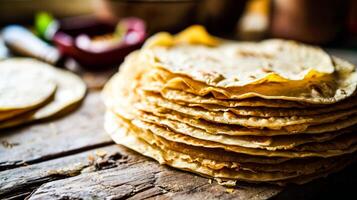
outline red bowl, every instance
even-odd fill
[[[141,47],[146,37],[146,29],[145,24],[141,19],[135,18],[126,18],[121,20],[121,22],[125,23],[127,28],[128,28],[127,35],[134,32],[136,36],[134,40],[130,41],[124,35],[124,39],[116,44],[111,45],[110,48],[101,49],[100,51],[92,51],[94,50],[79,47],[76,43],[76,38],[84,34],[91,37],[115,32],[116,24],[99,20],[91,17],[82,18],[67,19],[60,22],[60,28],[55,34],[53,38],[54,43],[63,55],[73,58],[82,66],[90,69],[97,70],[116,65],[122,62],[126,55],[135,50]]]

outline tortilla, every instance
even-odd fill
[[[247,148],[238,146],[226,145],[221,144],[216,142],[212,142],[204,140],[199,140],[185,135],[172,132],[171,131],[153,124],[144,122],[140,120],[133,120],[132,122],[134,125],[158,135],[166,139],[174,142],[178,142],[195,146],[199,146],[209,148],[221,148],[227,151],[229,151],[251,155],[258,155],[270,157],[286,157],[290,158],[317,157],[329,157],[341,155],[353,152],[357,150],[357,137],[353,133],[340,136],[335,139],[335,140],[324,143],[311,143],[293,148],[294,149],[283,151],[284,150],[269,151],[261,149]]]
[[[317,165],[322,165],[336,161],[336,157],[328,158],[315,158],[291,159],[287,160],[279,157],[273,158],[266,158],[257,156],[251,157],[242,155],[239,153],[233,153],[217,149],[213,149],[202,147],[191,146],[186,144],[169,141],[160,136],[147,132],[132,125],[130,121],[120,117],[107,110],[105,120],[107,124],[112,124],[112,127],[123,126],[131,130],[135,130],[136,136],[144,140],[151,145],[156,145],[166,151],[174,150],[192,157],[189,159],[199,159],[197,160],[208,162],[214,165],[220,163],[217,167],[223,167],[237,168],[246,167],[250,170],[267,171],[281,171],[279,170],[288,171],[297,171],[305,169],[310,170]],[[351,155],[347,155],[348,158]]]
[[[52,117],[56,117],[64,114],[72,110],[84,97],[86,93],[86,86],[84,82],[76,75],[70,72],[63,70],[55,68],[49,65],[42,62],[31,59],[17,59],[13,62],[20,62],[28,66],[35,65],[45,71],[44,75],[55,82],[57,86],[57,89],[53,101],[38,109],[8,120],[0,122],[0,128],[7,128],[37,120],[43,120]]]
[[[347,98],[351,96],[355,93],[357,84],[357,73],[355,70],[355,66],[348,62],[334,57],[333,60],[337,70],[334,74],[334,77],[323,77],[324,80],[315,78],[312,80],[308,80],[296,83],[297,82],[286,82],[282,83],[270,82],[266,82],[259,84],[253,84],[242,87],[228,88],[214,87],[191,79],[186,76],[182,75],[173,74],[167,71],[160,69],[152,69],[145,79],[148,88],[156,87],[161,87],[161,90],[168,89],[175,89],[201,96],[206,96],[211,95],[218,99],[245,99],[254,97],[258,97],[266,99],[275,99],[302,102],[312,104],[332,104]]]
[[[278,40],[269,40],[257,43],[251,43],[224,41],[214,46],[206,46],[205,42],[189,42],[199,35],[208,35],[204,33],[194,33],[205,30],[189,29],[180,34],[182,38],[188,35],[189,39],[179,42],[175,42],[175,36],[164,35],[162,40],[159,35],[149,40],[150,45],[145,45],[140,54],[141,65],[154,68],[155,74],[165,84],[164,88],[178,89],[202,96],[210,94],[219,99],[243,99],[253,97],[259,97],[269,99],[280,99],[321,104],[329,104],[337,102],[350,96],[355,92],[357,85],[357,73],[353,65],[338,58],[332,58],[320,48],[305,45],[290,41]]]
[[[322,164],[314,170],[308,169],[307,171],[303,171],[295,172],[297,171],[288,172],[272,171],[268,172],[260,171],[253,171],[249,168],[245,169],[241,168],[238,170],[232,170],[220,162],[196,160],[192,159],[191,155],[186,155],[182,153],[166,149],[162,149],[152,144],[147,143],[148,141],[140,139],[135,136],[137,134],[142,135],[140,132],[136,133],[122,125],[115,123],[109,119],[107,114],[106,119],[105,127],[107,131],[116,142],[124,145],[140,153],[158,160],[162,164],[167,164],[182,169],[201,174],[209,175],[214,177],[234,179],[256,182],[273,181],[289,179],[305,174],[311,174],[319,170],[320,168],[324,170],[333,168],[337,166],[339,162],[333,162]],[[154,139],[149,141],[155,141]]]
[[[210,36],[202,28],[201,30],[189,28],[180,33],[178,37],[184,38],[186,34],[190,38],[183,42],[170,45],[144,45],[143,52],[152,55],[146,55],[155,60],[148,60],[148,64],[154,62],[155,66],[163,68],[174,73],[186,75],[193,79],[213,86],[224,87],[242,86],[250,84],[256,84],[266,81],[282,82],[292,80],[302,80],[314,74],[318,75],[331,74],[334,72],[334,66],[330,56],[320,48],[301,44],[293,41],[276,40],[267,40],[259,43],[247,42],[222,41],[214,46],[206,46],[205,42],[198,42],[192,43],[189,39],[197,39],[202,34]],[[154,39],[149,39],[148,43],[154,44],[156,40],[161,40],[160,36],[154,36]],[[175,40],[177,36],[172,36],[171,40]]]
[[[163,92],[163,98],[170,102],[173,102],[182,105],[192,107],[199,107],[211,111],[229,111],[239,115],[247,116],[268,117],[276,116],[280,117],[289,116],[297,116],[314,115],[326,113],[331,113],[336,111],[349,109],[357,106],[357,96],[354,96],[343,101],[337,103],[333,106],[323,107],[308,107],[310,108],[300,106],[304,108],[293,108],[298,105],[290,105],[291,102],[278,102],[270,103],[262,101],[264,99],[254,99],[253,101],[245,100],[242,102],[237,101],[232,103],[237,105],[233,107],[213,104],[205,103],[197,103],[194,99],[198,97],[204,99],[204,98],[197,96],[191,95],[183,92],[181,93],[174,90]],[[147,92],[143,91],[143,95],[148,96],[161,96],[156,93],[152,92]],[[291,107],[282,108],[282,105]],[[249,105],[247,106],[241,106],[243,105]],[[182,95],[181,97],[178,95]]]
[[[299,102],[279,100],[273,100],[258,98],[253,98],[238,100],[227,100],[217,99],[213,97],[203,97],[188,93],[183,91],[166,88],[167,89],[161,89],[161,87],[149,87],[144,85],[141,89],[149,95],[153,95],[158,94],[162,95],[166,99],[172,101],[178,102],[182,102],[186,103],[190,105],[199,105],[203,106],[208,105],[215,105],[229,108],[240,107],[249,107],[249,109],[255,108],[259,109],[261,108],[265,109],[272,108],[305,108],[309,107],[309,104],[304,104]]]
[[[135,151],[139,152],[139,153],[152,158],[156,160],[161,164],[166,164],[178,168],[185,170],[191,171],[196,173],[200,173],[199,167],[199,163],[192,163],[186,162],[178,158],[170,158],[170,155],[163,152],[150,146],[139,140],[134,136],[126,134],[127,130],[123,130],[117,129],[116,132],[111,133],[112,138],[118,143],[128,147]],[[263,176],[265,180],[278,180],[286,178],[286,175],[289,179],[291,177],[295,177],[298,175],[291,173],[290,177],[285,174],[281,177],[280,173],[273,174],[267,173],[263,175],[257,175],[256,173],[245,171],[234,171],[236,172],[233,176],[233,173],[229,175],[229,178],[239,178],[243,180],[263,180]],[[210,175],[214,170],[207,168],[204,169],[211,171]],[[253,178],[248,178],[254,174],[256,176]],[[208,173],[203,173],[206,174]],[[228,176],[223,176],[226,177]]]
[[[315,125],[320,124],[333,122],[340,119],[353,115],[357,113],[357,107],[345,110],[337,111],[332,115],[329,113],[315,115],[301,116],[291,115],[293,116],[277,117],[263,117],[245,116],[241,116],[229,111],[211,111],[204,109],[196,107],[190,107],[181,105],[168,101],[166,101],[158,96],[145,96],[145,100],[143,97],[140,107],[150,106],[151,105],[157,107],[158,110],[162,107],[166,109],[177,111],[177,112],[189,115],[194,118],[201,118],[210,121],[218,123],[229,124],[235,124],[247,127],[258,128],[264,128],[264,127],[275,130],[277,129],[281,129],[286,126],[296,125],[303,124],[306,128],[311,125]]]
[[[162,137],[175,142],[178,142],[195,146],[199,146],[213,148],[221,148],[229,151],[248,154],[251,155],[270,156],[276,156],[292,158],[297,157],[309,157],[313,156],[328,157],[340,155],[345,153],[349,153],[354,152],[357,147],[354,143],[357,142],[357,137],[353,137],[353,133],[345,137],[341,136],[337,141],[333,139],[333,145],[329,145],[327,148],[323,146],[318,145],[318,143],[313,143],[311,148],[315,150],[309,151],[305,151],[300,152],[292,151],[266,151],[258,149],[249,148],[245,148],[237,146],[231,146],[218,143],[201,140],[197,139],[184,135],[175,133],[165,128],[160,127],[154,124],[142,122],[141,120],[135,119],[137,116],[131,112],[134,110],[130,107],[125,107],[125,109],[122,108],[121,111],[115,113],[130,119],[137,126],[146,130],[152,131],[153,133],[158,134]],[[328,147],[332,146],[335,145],[336,149],[329,149]],[[323,152],[328,149],[330,151]],[[311,145],[310,143],[305,146]],[[314,148],[314,147],[319,147],[315,149]]]
[[[13,117],[26,111],[27,110],[18,109],[17,110],[7,111],[0,111],[0,121]]]
[[[36,65],[29,65],[25,62],[23,62],[18,59],[14,58],[15,59],[8,59],[0,62],[0,112],[11,112],[12,114],[17,113],[16,114],[30,110],[37,107],[51,98],[54,93],[56,89],[56,83],[54,82],[46,76],[47,72],[43,68]],[[3,117],[0,119],[4,119],[8,117]]]
[[[190,136],[198,139],[216,142],[228,145],[233,145],[245,147],[250,148],[258,148],[270,150],[286,149],[291,149],[302,144],[314,142],[323,142],[331,140],[340,135],[356,130],[357,129],[352,129],[343,131],[335,132],[331,132],[315,135],[305,135],[301,134],[297,135],[281,136],[270,137],[258,136],[229,136],[225,135],[213,134],[208,133],[202,129],[197,128],[184,123],[168,119],[145,113],[138,113],[137,118],[143,121],[159,125],[165,127],[169,128],[172,132],[176,132]]]

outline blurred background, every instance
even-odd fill
[[[159,31],[177,32],[192,24],[203,24],[211,34],[235,40],[254,41],[269,38],[280,38],[291,39],[326,47],[350,49],[357,51],[357,1],[349,0],[0,0],[0,26],[2,27],[0,45],[0,58],[15,54],[34,57],[58,65],[64,65],[64,62],[75,63],[96,70],[119,64],[124,56],[131,51],[140,47],[145,38]],[[37,37],[34,41],[30,40],[33,36]]]

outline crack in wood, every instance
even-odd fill
[[[41,163],[5,171],[0,173],[0,199],[7,198],[12,198],[16,196],[23,196],[29,193],[43,184],[48,182],[62,179],[96,171],[113,168],[126,163],[130,158],[126,155],[122,155],[118,150],[119,148],[115,145],[111,145],[110,147],[100,148],[107,153],[105,156],[96,156],[94,151],[81,152],[77,154]],[[90,168],[92,170],[83,170]]]
[[[48,161],[59,158],[75,154],[83,152],[90,150],[108,146],[114,144],[114,142],[102,142],[104,143],[100,143],[93,145],[87,146],[80,148],[71,150],[48,155],[41,157],[40,158],[26,161],[26,162],[22,160],[7,162],[0,162],[0,172],[2,171],[11,169],[19,167],[26,166],[39,163],[42,162]]]

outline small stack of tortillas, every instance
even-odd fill
[[[50,65],[33,59],[25,58],[12,58],[0,62],[0,129],[8,128],[27,123],[59,116],[64,114],[72,110],[79,104],[86,94],[86,85],[78,76],[70,72],[56,68]]]
[[[119,72],[108,82],[103,91],[103,95],[107,109],[105,121],[105,129],[112,137],[114,141],[162,163],[173,167],[230,182],[234,181],[263,182],[279,184],[294,183],[301,184],[339,170],[356,160],[357,140],[357,95],[356,97],[357,74],[355,66],[346,61],[329,55],[320,48],[283,40],[268,40],[257,43],[233,42],[211,37],[201,26],[193,26],[174,36],[167,33],[159,33],[148,40],[141,50],[130,54],[121,66]]]

